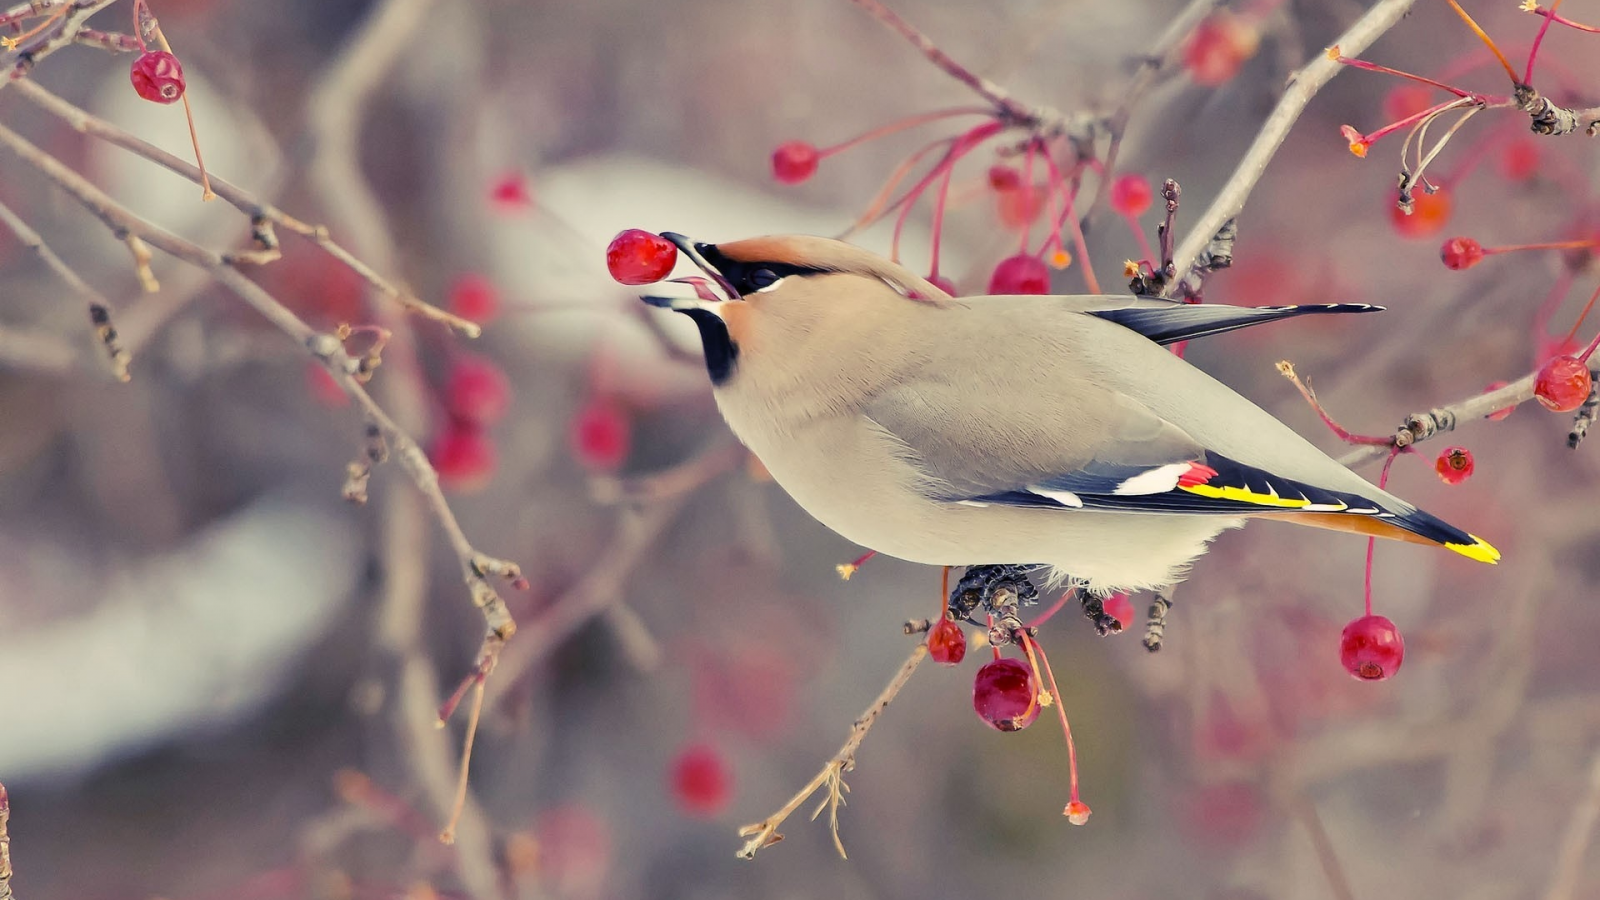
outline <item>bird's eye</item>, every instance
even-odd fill
[[[762,290],[773,286],[780,280],[780,276],[768,268],[759,268],[749,273],[746,279],[747,283],[755,290]]]

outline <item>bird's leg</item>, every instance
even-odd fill
[[[1104,636],[1122,631],[1123,625],[1117,618],[1107,613],[1104,608],[1102,599],[1095,596],[1084,590],[1081,595],[1081,600],[1084,616],[1092,622],[1098,635]]]
[[[973,614],[980,612],[994,619],[989,633],[991,640],[997,647],[1011,642],[1013,634],[1023,626],[1017,612],[1022,607],[1038,603],[1038,592],[1028,575],[1034,566],[1007,564],[969,566],[950,594],[948,606],[950,614],[957,620],[979,625]]]
[[[1148,619],[1143,644],[1148,651],[1153,653],[1160,651],[1165,634],[1166,618],[1173,604],[1172,598],[1175,588],[1169,587],[1156,594],[1148,610]]]

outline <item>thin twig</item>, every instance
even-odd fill
[[[90,322],[95,331],[113,376],[124,383],[130,380],[128,368],[132,356],[120,344],[117,331],[112,321],[110,302],[53,252],[40,235],[16,214],[11,208],[0,202],[0,222],[13,232],[22,244],[30,250],[76,293],[87,302]]]
[[[848,790],[842,776],[854,768],[856,754],[867,733],[882,713],[902,689],[928,654],[926,642],[918,641],[905,661],[887,685],[853,724],[848,738],[838,751],[811,780],[776,812],[762,821],[741,827],[739,835],[748,839],[737,852],[738,858],[751,859],[759,851],[783,839],[777,828],[816,792],[826,786],[829,793],[813,818],[824,808],[830,809],[830,825],[835,846],[842,857],[846,856],[838,830],[837,809],[843,802],[842,794]]]
[[[1387,444],[1361,447],[1339,458],[1338,462],[1349,468],[1386,456],[1394,448],[1403,448],[1455,429],[1457,422],[1482,418],[1507,407],[1513,407],[1532,398],[1534,385],[1537,375],[1535,371],[1498,389],[1474,395],[1452,404],[1409,415]]]
[[[1586,790],[1573,809],[1552,874],[1550,883],[1544,895],[1544,900],[1572,900],[1576,893],[1587,859],[1587,852],[1600,818],[1600,752],[1597,752],[1591,765]],[[3,837],[3,818],[0,818],[0,837]]]
[[[1344,66],[1320,53],[1291,77],[1291,82],[1239,163],[1210,206],[1191,227],[1175,254],[1179,275],[1164,288],[1163,296],[1171,297],[1202,261],[1202,255],[1224,224],[1239,215],[1252,191],[1292,128],[1311,100]],[[1348,56],[1357,56],[1397,23],[1410,9],[1417,0],[1379,0],[1336,41],[1341,51]]]

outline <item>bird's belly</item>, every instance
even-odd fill
[[[907,482],[912,470],[899,457],[892,439],[864,428],[820,425],[787,435],[748,433],[740,436],[792,498],[819,522],[854,543],[903,560],[934,565],[967,565],[1005,563],[1044,563],[1099,588],[1140,589],[1170,585],[1218,532],[1242,523],[1221,517],[1139,515],[1071,510],[1033,509],[996,505],[972,506],[929,498]]]

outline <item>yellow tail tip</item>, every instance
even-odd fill
[[[1497,564],[1501,558],[1500,552],[1487,542],[1475,535],[1468,535],[1473,538],[1474,544],[1446,543],[1445,547],[1457,553],[1479,562],[1490,564]]]

